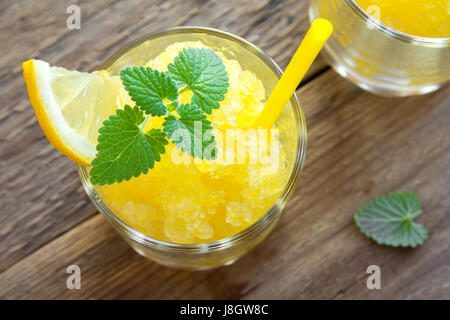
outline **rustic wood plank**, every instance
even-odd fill
[[[101,216],[95,216],[46,245],[13,266],[0,275],[0,298],[146,298],[155,299],[186,298],[244,299],[273,298],[280,299],[339,298],[450,298],[448,272],[450,253],[448,249],[450,220],[449,216],[450,202],[447,196],[450,176],[450,86],[427,96],[398,99],[380,98],[360,90],[330,70],[309,83],[298,91],[309,123],[309,147],[304,174],[294,197],[288,204],[278,225],[270,236],[257,248],[231,266],[204,272],[185,272],[162,267],[135,254]],[[379,246],[359,233],[352,220],[355,211],[377,195],[404,189],[412,190],[421,197],[424,213],[417,219],[430,229],[430,237],[423,246],[415,249],[404,249]],[[65,268],[71,264],[78,264],[82,270],[82,289],[78,291],[67,290]],[[372,264],[380,265],[382,274],[382,290],[367,290],[366,285],[366,267]]]
[[[270,54],[284,67],[308,27],[307,12],[307,1],[288,0],[284,1],[206,1],[202,0],[150,1],[139,0],[127,1],[40,1],[3,1],[0,8],[0,37],[2,58],[0,62],[0,96],[3,102],[0,108],[0,189],[0,242],[7,245],[0,246],[0,273],[24,257],[94,214],[95,210],[82,189],[74,165],[50,146],[39,127],[29,104],[21,72],[21,62],[30,58],[39,58],[64,67],[88,71],[98,68],[105,58],[125,43],[142,34],[177,25],[206,25],[235,33],[252,41]],[[65,10],[70,3],[80,5],[82,23],[81,30],[68,30],[65,25],[67,16]],[[323,69],[324,63],[320,61],[314,65],[310,76]]]
[[[98,11],[103,9],[108,5],[108,1],[89,2],[81,1],[38,2],[34,1],[10,1],[1,12],[1,25],[0,40],[2,44],[2,58],[0,66],[0,93],[3,103],[0,109],[0,182],[2,186],[0,193],[1,222],[0,241],[6,244],[0,248],[0,271],[56,236],[67,230],[69,226],[78,223],[95,212],[80,185],[75,183],[76,177],[74,166],[66,159],[57,154],[46,140],[29,105],[23,80],[21,74],[21,62],[29,58],[37,56],[47,59],[47,55],[42,53],[47,47],[57,47],[59,41],[71,32],[66,27],[66,9],[69,4],[77,4],[84,8],[82,17],[86,22]]]

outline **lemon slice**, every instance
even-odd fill
[[[98,129],[102,126],[103,121],[113,114],[117,108],[123,107],[124,99],[129,100],[118,76],[110,76],[105,70],[92,73],[86,73],[68,70],[58,67],[51,67],[47,62],[38,60],[30,60],[23,63],[23,71],[29,97],[40,125],[51,144],[59,151],[75,162],[84,165],[89,165],[95,156],[98,133]]]

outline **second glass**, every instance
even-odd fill
[[[428,38],[405,34],[385,25],[372,17],[353,0],[311,0],[309,11],[310,20],[312,21],[317,18],[326,18],[334,24],[334,32],[326,44],[323,53],[324,57],[339,74],[366,90],[385,96],[405,96],[423,94],[436,90],[450,79],[450,38]]]

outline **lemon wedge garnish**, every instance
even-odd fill
[[[98,130],[109,116],[115,113],[115,109],[123,107],[124,100],[129,100],[118,76],[110,76],[107,71],[100,71],[89,73],[68,70],[58,67],[51,67],[47,62],[39,60],[30,60],[23,63],[23,72],[30,100],[39,123],[47,138],[54,147],[73,161],[88,166],[96,155],[96,149]]]

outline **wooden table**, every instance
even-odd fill
[[[249,40],[264,50],[284,68],[308,26],[307,1],[293,0],[187,1],[152,1],[144,0],[126,1],[88,0],[40,1],[5,0],[0,3],[0,100],[0,298],[88,299],[191,299],[309,299],[450,298],[450,196],[450,86],[424,96],[398,99],[378,97],[363,91],[339,76],[319,58],[297,93],[307,116],[308,132],[308,151],[303,176],[278,225],[262,244],[231,266],[203,272],[180,271],[163,267],[139,256],[125,243],[93,206],[81,186],[74,164],[50,145],[39,127],[27,97],[20,63],[30,58],[43,59],[53,64],[85,71],[95,70],[109,55],[124,44],[142,34],[177,25],[203,25],[226,30]],[[378,195],[405,189],[414,191],[422,200],[424,213],[416,219],[428,227],[431,235],[424,245],[415,249],[397,249],[377,245],[359,232],[353,221],[355,211]],[[81,7],[81,30],[66,29],[66,7],[75,3]],[[81,290],[66,289],[66,267],[73,264],[81,267]],[[382,290],[369,290],[366,286],[368,265],[380,265]]]

